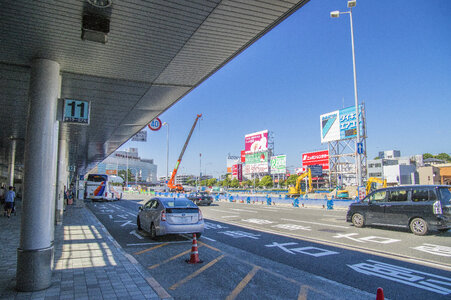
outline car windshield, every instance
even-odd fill
[[[441,203],[444,205],[450,205],[451,203],[451,193],[449,188],[448,188],[443,187],[438,189],[440,195]]]
[[[166,208],[197,208],[197,207],[191,200],[185,199],[178,199],[175,198],[171,199],[163,200],[163,203]]]

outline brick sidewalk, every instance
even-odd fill
[[[8,219],[1,214],[0,219],[0,299],[109,299],[152,299],[171,298],[164,290],[160,290],[157,282],[147,274],[146,270],[121,248],[92,213],[88,209],[69,206],[64,214],[63,225],[55,227],[55,261],[52,279],[52,285],[46,290],[35,292],[20,293],[15,290],[16,261],[17,257],[16,250],[19,245],[20,233],[20,210],[21,202],[17,201],[17,215]],[[159,293],[155,292],[149,284],[153,286]]]

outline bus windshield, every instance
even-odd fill
[[[107,181],[108,177],[107,175],[91,174],[89,175],[88,176],[87,181],[92,182],[100,182]]]

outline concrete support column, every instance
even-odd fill
[[[15,162],[16,152],[17,140],[13,138],[11,140],[11,144],[9,156],[8,173],[8,183],[7,190],[9,186],[14,186],[14,182]]]
[[[35,291],[44,289],[50,286],[52,273],[54,248],[53,243],[54,212],[56,175],[55,168],[55,126],[59,85],[59,76],[60,68],[58,63],[45,59],[34,59],[31,68],[29,95],[29,105],[24,157],[24,185],[20,243],[18,250],[17,261],[16,287],[20,291]]]
[[[56,209],[55,213],[56,219],[56,224],[59,225],[63,222],[64,202],[64,188],[67,184],[67,176],[68,154],[68,143],[66,139],[60,134],[59,140],[58,151],[58,156],[57,179],[56,204]],[[62,131],[61,127],[59,131]]]

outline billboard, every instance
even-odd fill
[[[275,156],[271,157],[270,162],[271,170],[271,174],[285,174],[286,172],[286,155],[278,155],[280,156]]]
[[[304,167],[312,165],[321,165],[323,170],[325,170],[329,169],[329,151],[327,150],[323,150],[321,151],[311,152],[302,154],[302,163],[303,167]]]
[[[232,166],[232,179],[238,179],[241,183],[242,179],[242,166],[241,164],[237,164]]]
[[[268,152],[261,152],[259,153],[254,153],[246,154],[246,164],[256,164],[265,162],[266,164],[268,161]]]
[[[247,175],[259,173],[267,173],[269,168],[268,167],[268,163],[262,163],[258,164],[246,164],[244,167],[244,174]]]
[[[244,174],[247,175],[257,173],[267,173],[269,169],[268,162],[268,152],[262,152],[258,153],[252,153],[246,154],[246,163],[244,167]]]
[[[320,116],[321,142],[322,143],[333,141],[346,139],[355,138],[357,133],[356,120],[355,106],[346,108],[325,114]],[[360,131],[363,132],[362,110],[362,106],[360,104],[359,109],[360,113],[359,115]]]
[[[245,161],[245,150],[242,150],[241,153],[241,162],[244,163]]]
[[[256,132],[251,134],[245,135],[245,153],[251,153],[255,152],[266,151],[268,148],[268,130],[262,130],[264,131]]]

